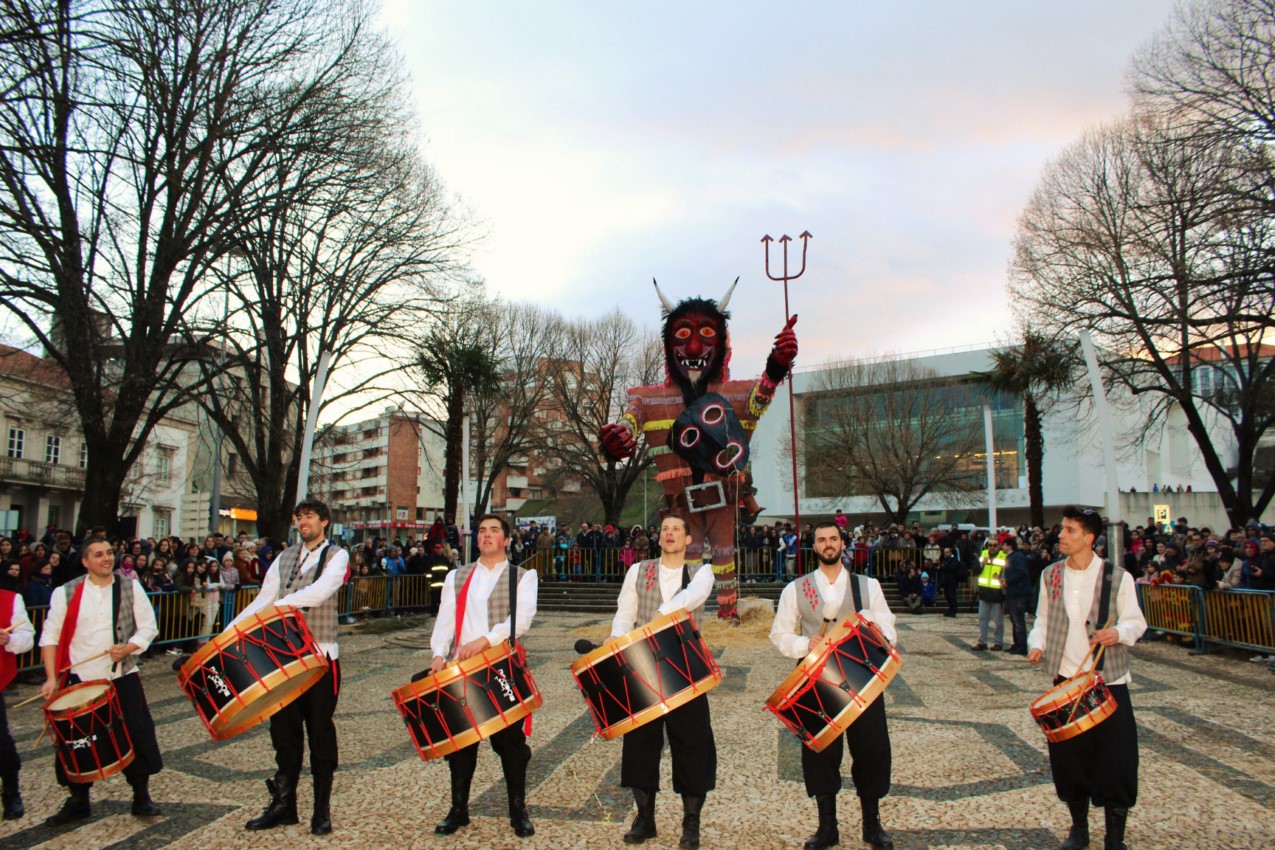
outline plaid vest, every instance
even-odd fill
[[[1067,567],[1064,559],[1048,567],[1042,575],[1042,586],[1049,588],[1047,632],[1045,638],[1043,666],[1051,677],[1058,677],[1065,645],[1071,624],[1063,597],[1063,580]],[[1129,673],[1129,647],[1119,643],[1105,649],[1100,667],[1105,681],[1116,681]],[[1101,561],[1099,567],[1091,607],[1084,625],[1087,636],[1091,637],[1096,630],[1104,627],[1105,623],[1099,622],[1103,580],[1107,575],[1107,562]],[[1123,569],[1117,568],[1112,571],[1114,580],[1110,586],[1109,618],[1116,614],[1117,594],[1125,573]]]
[[[815,579],[816,572],[812,572],[796,580],[797,590],[797,600],[803,637],[815,637],[824,625],[822,611],[824,602]],[[853,587],[848,585],[835,622],[842,622],[851,612],[855,611]],[[870,581],[868,577],[847,572],[847,576],[858,585],[863,604],[870,598]]]
[[[506,572],[497,580],[487,601],[488,631],[508,617],[511,622],[511,638],[516,637],[516,614],[511,611],[509,588],[509,577]],[[459,595],[470,575],[477,565],[477,561],[457,568],[454,583],[454,592]],[[507,563],[507,569],[515,570],[516,580],[519,584],[527,571],[522,568]]]
[[[280,587],[277,600],[310,585],[320,576],[328,561],[335,551],[335,547],[329,541],[319,553],[319,565],[303,574],[298,568],[303,545],[298,543],[283,550],[270,568],[279,570]],[[317,644],[333,644],[337,642],[337,608],[339,593],[334,593],[327,599],[318,605],[303,610],[306,623]]]
[[[135,580],[116,575],[114,580],[119,588],[120,596],[115,621],[115,633],[116,643],[122,644],[127,642],[134,634],[136,630],[135,617],[132,609]],[[62,586],[68,606],[76,588],[89,578],[85,575],[69,582]],[[136,655],[128,655],[119,665],[120,675],[131,673],[137,669]]]
[[[638,600],[637,617],[637,626],[645,625],[659,616],[659,608],[664,602],[659,580],[660,560],[654,559],[640,562],[633,567],[640,570],[636,584]],[[698,628],[701,624],[702,617],[707,600],[690,613]],[[712,569],[701,564],[698,569],[692,569],[686,564],[692,579],[700,569]]]

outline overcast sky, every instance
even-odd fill
[[[907,352],[993,341],[1008,331],[1006,270],[1016,219],[1046,162],[1082,132],[1126,111],[1129,58],[1170,19],[1173,0],[757,3],[479,2],[388,0],[384,14],[411,71],[425,154],[447,186],[484,224],[486,232],[472,263],[495,291],[511,299],[552,305],[568,315],[599,315],[617,307],[652,328],[660,319],[651,277],[672,297],[720,296],[736,275],[742,279],[731,305],[736,376],[756,373],[783,319],[782,286],[765,280],[761,236],[812,232],[805,275],[789,287],[802,351],[798,365],[875,352]]]

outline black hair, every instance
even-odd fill
[[[1096,540],[1103,532],[1103,525],[1102,518],[1096,510],[1069,505],[1062,508],[1062,516],[1064,520],[1070,519],[1078,523],[1086,533],[1092,534]]]
[[[812,533],[816,533],[821,529],[830,527],[836,529],[840,534],[840,529],[835,522],[829,519],[815,521],[813,524]]]
[[[484,521],[493,520],[497,521],[501,525],[505,537],[508,538],[511,536],[509,523],[506,518],[494,513],[487,513],[480,517],[474,528],[480,526]]]
[[[316,499],[307,498],[298,503],[294,509],[294,515],[298,515],[303,512],[311,512],[317,515],[320,519],[329,523],[331,522],[331,515],[330,510],[324,501]]]

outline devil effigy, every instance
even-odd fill
[[[798,349],[794,314],[775,339],[762,376],[754,380],[730,380],[728,370],[730,355],[727,308],[738,278],[720,301],[689,297],[674,306],[655,285],[664,318],[662,332],[667,378],[662,385],[629,388],[627,408],[619,422],[603,426],[600,436],[604,452],[619,460],[635,454],[640,436],[644,436],[665,493],[661,513],[680,515],[688,521],[692,542],[687,551],[688,560],[701,558],[707,546],[718,583],[718,617],[735,619],[738,596],[735,549],[737,510],[750,522],[758,512],[747,470],[751,435],[783,379],[788,376]]]

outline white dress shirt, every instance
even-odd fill
[[[84,580],[77,621],[69,649],[69,663],[77,665],[72,672],[82,680],[117,678],[116,665],[107,656],[80,664],[83,660],[102,653],[116,644],[115,627],[112,608],[113,577],[110,584],[99,586],[89,577]],[[154,610],[140,583],[130,582],[133,592],[132,607],[136,632],[123,643],[131,643],[138,647],[135,655],[145,651],[158,634]],[[53,591],[40,639],[40,647],[55,646],[60,642],[67,610],[66,594],[61,587]],[[121,598],[121,604],[128,604],[128,600]]]
[[[802,659],[809,651],[810,638],[803,636],[797,597],[798,580],[788,584],[782,592],[770,634],[771,643],[787,658]],[[895,626],[895,616],[889,608],[879,583],[876,579],[869,579],[869,592],[865,608],[857,612],[863,617],[874,622],[892,645],[898,642]],[[816,570],[814,574],[815,585],[823,602],[832,604],[839,611],[847,593],[852,592],[849,586],[849,573],[841,567],[834,582],[828,581],[822,569]]]
[[[15,593],[13,604],[8,643],[4,646],[4,650],[16,655],[20,655],[28,651],[33,647],[35,638],[35,630],[31,623],[21,594]]]
[[[714,585],[714,576],[711,567],[701,567],[692,577],[686,588],[682,589],[683,566],[667,567],[661,561],[658,565],[658,580],[663,602],[658,609],[659,614],[668,614],[681,608],[689,612],[704,604]],[[612,637],[623,636],[641,624],[635,623],[639,605],[637,586],[638,577],[646,568],[639,562],[628,569],[617,602],[617,612],[613,620]]]
[[[328,558],[323,571],[312,583],[279,599],[281,579],[278,558],[271,566],[263,580],[257,597],[229,625],[235,625],[272,605],[285,605],[297,608],[309,608],[323,604],[344,585],[349,559],[348,553],[337,546]],[[303,545],[299,558],[298,577],[317,569],[323,549],[331,544],[326,539],[312,551]],[[340,656],[337,642],[317,644],[318,648],[331,659],[335,660]]]
[[[509,566],[507,560],[503,560],[490,568],[479,561],[475,565],[469,585],[464,620],[461,625],[460,644],[463,645],[484,636],[492,647],[507,639],[510,634],[509,617],[494,625],[488,622],[487,603],[499,580],[509,581],[505,573]],[[441,595],[439,612],[431,639],[432,656],[448,657],[456,647],[452,646],[456,631],[456,611],[458,590],[455,586],[456,569],[446,575]],[[526,570],[518,584],[517,597],[517,637],[523,636],[530,627],[537,609],[538,577],[535,570]]]
[[[1059,568],[1063,571],[1062,595],[1070,624],[1058,674],[1064,677],[1070,677],[1080,671],[1090,653],[1091,647],[1085,625],[1092,609],[1097,582],[1102,569],[1103,561],[1095,552],[1085,569],[1074,569],[1065,565]],[[1114,626],[1119,635],[1119,643],[1132,647],[1148,627],[1137,600],[1135,583],[1124,569],[1117,567],[1114,571],[1115,580],[1119,582],[1115,602],[1116,622]],[[1042,580],[1035,621],[1027,639],[1028,651],[1045,648],[1045,640],[1048,633],[1049,587]],[[1127,674],[1117,680],[1112,680],[1107,684],[1129,684],[1132,676]],[[1093,625],[1095,631],[1105,627],[1102,623]]]

